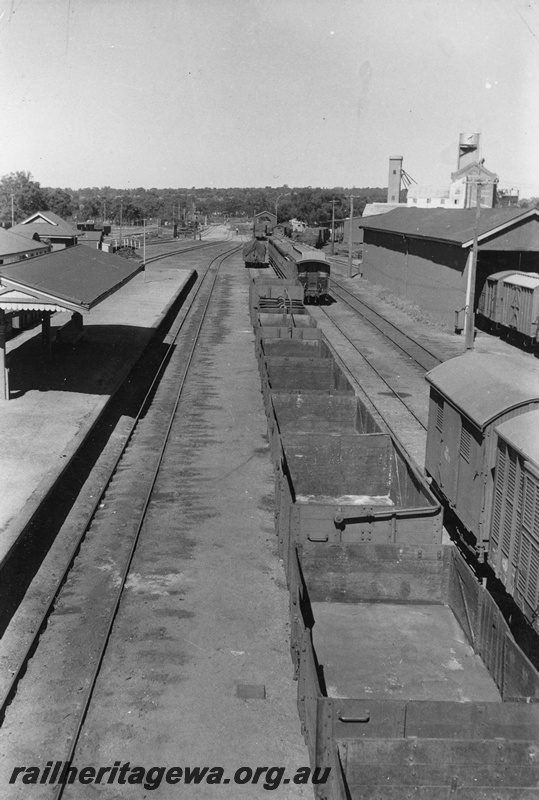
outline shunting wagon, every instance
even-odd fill
[[[268,268],[269,266],[267,250],[267,243],[263,240],[253,239],[245,244],[242,250],[242,255],[245,267],[252,268]]]
[[[268,240],[268,257],[270,265],[280,277],[288,279],[296,279],[301,283],[304,293],[304,299],[306,303],[324,302],[329,298],[330,276],[330,265],[323,252],[302,244],[299,244],[283,238],[273,237]]]
[[[425,377],[431,386],[425,467],[439,493],[445,498],[466,530],[472,534],[471,542],[480,556],[489,552],[495,464],[497,440],[495,429],[500,423],[539,407],[539,370],[533,363],[524,368],[522,358],[496,354],[472,352],[449,360],[431,370]]]
[[[510,271],[505,270],[487,277],[478,301],[478,313],[483,319],[491,330],[519,340],[524,344],[535,346],[539,343],[539,273],[529,273]]]

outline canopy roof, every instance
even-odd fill
[[[28,309],[55,310],[59,307],[79,311],[88,311],[120,288],[143,268],[140,262],[79,245],[73,247],[39,256],[29,261],[19,262],[0,268],[0,306],[4,311]]]
[[[532,360],[511,356],[488,353],[471,352],[447,361],[429,371],[426,376],[427,381],[446,399],[481,429],[500,416],[510,410],[539,400],[539,367]]]

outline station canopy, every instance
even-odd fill
[[[144,268],[139,261],[125,258],[81,245],[68,248],[0,267],[0,309],[7,313],[25,310],[57,311],[70,310],[82,313],[90,310],[119,289]]]

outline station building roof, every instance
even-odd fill
[[[79,231],[71,226],[59,216],[51,211],[40,211],[33,214],[26,219],[11,228],[12,232],[18,233],[32,238],[36,233],[40,236],[48,238],[73,238],[79,236]]]
[[[362,219],[359,224],[362,229],[399,234],[410,237],[441,241],[459,245],[464,248],[472,246],[476,221],[476,209],[441,209],[398,208],[385,213]],[[512,208],[481,208],[477,229],[480,249],[505,250],[539,250],[539,210],[534,208],[530,209]]]
[[[535,402],[539,402],[539,367],[527,360],[511,356],[497,354],[470,352],[444,362],[431,370],[425,376],[428,382],[446,399],[481,429],[509,410]]]
[[[515,449],[521,456],[539,466],[539,408],[500,423],[495,429],[497,433]]]
[[[80,245],[38,256],[30,261],[17,262],[0,268],[0,308],[6,312],[32,309],[45,310],[68,310],[87,312],[116,291],[144,268],[140,262]]]
[[[0,259],[10,256],[27,253],[34,253],[38,251],[44,252],[49,246],[39,241],[20,234],[15,232],[11,229],[0,228]]]

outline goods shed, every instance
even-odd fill
[[[11,319],[22,312],[32,311],[41,313],[43,342],[46,349],[50,351],[50,314],[60,311],[70,311],[74,313],[77,326],[82,326],[82,316],[119,289],[143,269],[142,263],[78,245],[66,249],[52,252],[34,259],[9,265],[0,269],[0,399],[9,399],[8,372],[6,366],[6,328]]]
[[[487,276],[502,270],[512,269],[522,272],[539,272],[539,210],[514,208],[506,209],[481,209],[479,220],[476,220],[476,209],[394,209],[387,213],[362,219],[361,226],[364,235],[363,256],[363,276],[368,279],[415,303],[451,328],[462,329],[466,299],[466,286],[470,267],[474,236],[477,230],[478,257],[475,292],[476,304]]]

